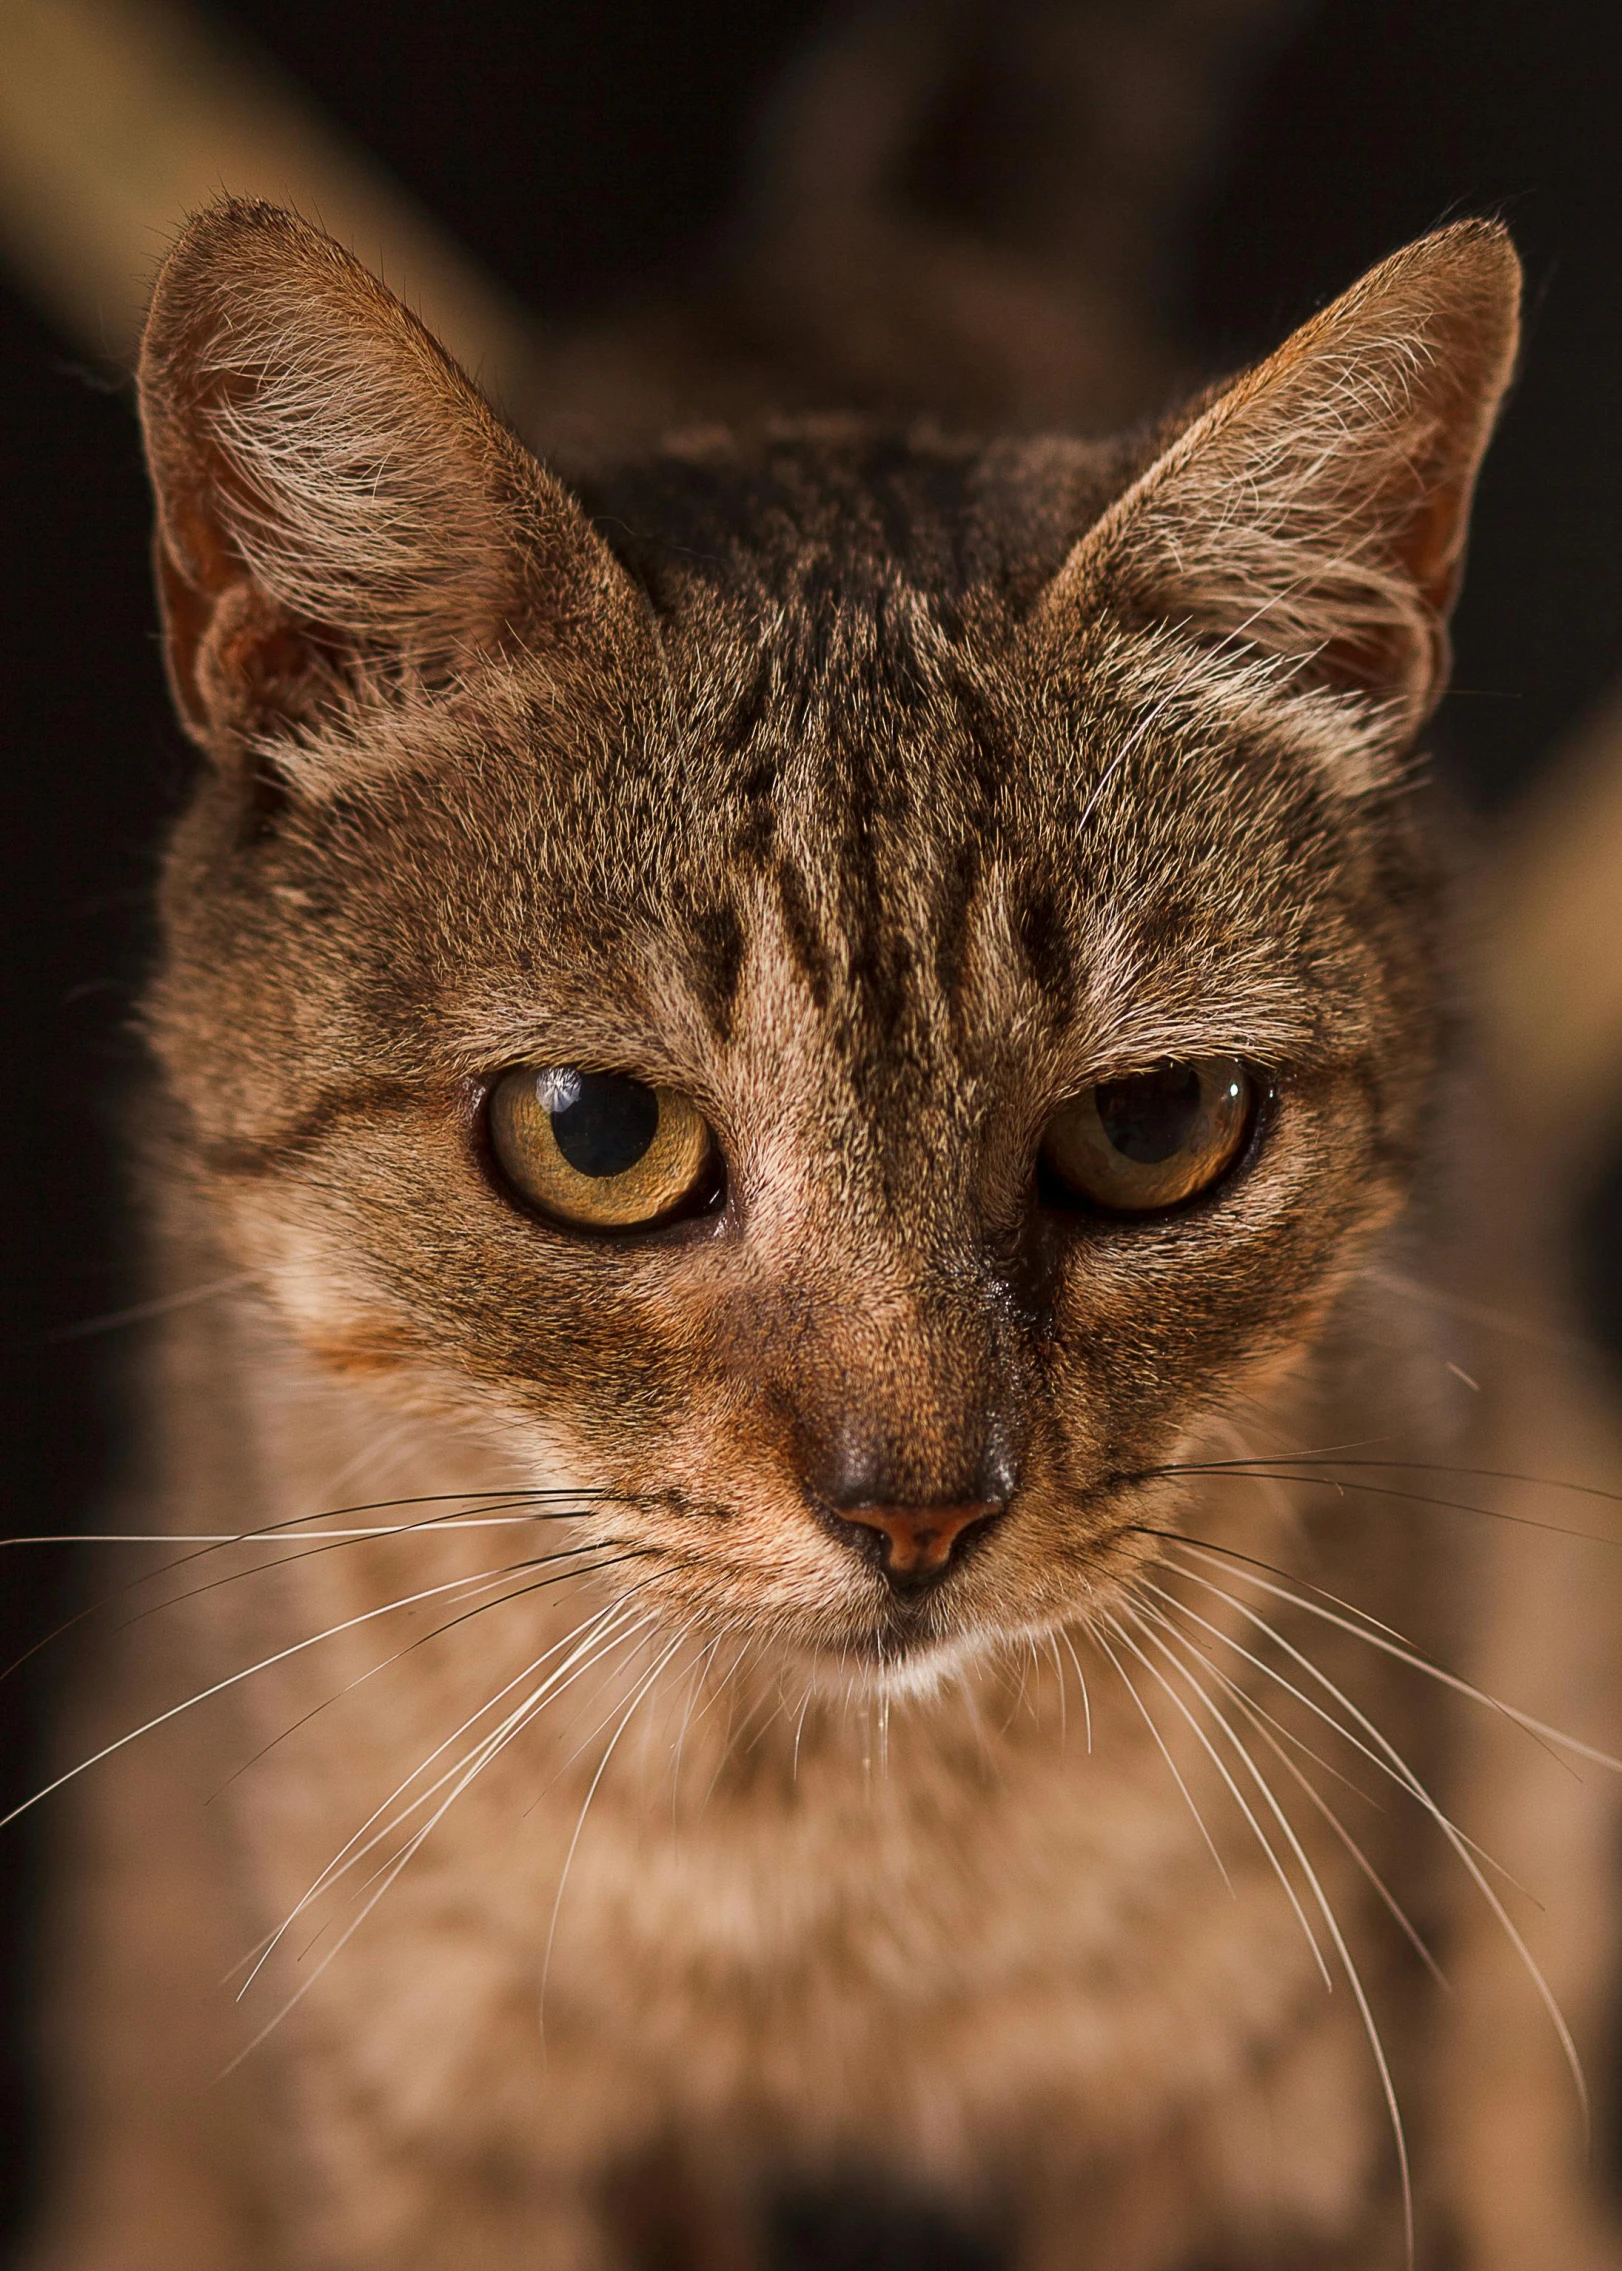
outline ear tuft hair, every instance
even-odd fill
[[[322,708],[347,673],[370,667],[441,679],[514,639],[575,654],[638,608],[628,580],[568,492],[529,455],[417,319],[335,242],[288,213],[262,203],[226,202],[192,220],[159,276],[140,356],[141,407],[158,506],[157,553],[176,697],[192,731],[210,747],[251,730],[268,715],[307,716]]]
[[[1458,589],[1472,488],[1517,351],[1520,267],[1506,231],[1494,223],[1463,222],[1420,241],[1378,266],[1256,368],[1213,396],[1079,544],[1042,603],[1050,619],[1105,605],[1138,621],[1167,621],[1289,665],[1298,679],[1375,699],[1404,737],[1415,731],[1444,688],[1448,665],[1445,621]]]

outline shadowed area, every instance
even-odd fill
[[[767,2213],[767,2271],[883,2271],[1004,2271],[1010,2251],[993,2234],[961,2223],[938,2204],[879,2189],[869,2181],[857,2177],[839,2191],[789,2190],[772,2203]]]

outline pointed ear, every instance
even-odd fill
[[[1163,621],[1292,665],[1297,679],[1369,696],[1388,707],[1396,730],[1411,734],[1442,693],[1449,663],[1445,624],[1460,581],[1468,511],[1477,471],[1513,364],[1518,335],[1519,263],[1503,228],[1468,221],[1421,240],[1377,267],[1262,364],[1215,396],[1081,541],[1040,604],[1051,620],[1109,609],[1137,622]]]
[[[159,277],[139,359],[142,413],[157,502],[157,560],[173,686],[185,722],[203,744],[219,752],[279,723],[315,717],[364,671],[449,681],[475,656],[521,642],[580,665],[642,627],[635,589],[567,491],[520,446],[442,349],[394,297],[329,238],[273,206],[231,202],[190,223]]]

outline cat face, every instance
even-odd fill
[[[689,446],[594,485],[587,512],[507,437],[406,315],[326,241],[263,208],[226,208],[195,226],[161,283],[143,373],[177,695],[212,764],[172,854],[154,1038],[243,1261],[318,1360],[401,1399],[495,1423],[545,1468],[602,1493],[602,1527],[670,1614],[851,1663],[915,1665],[1058,1626],[1140,1553],[1178,1446],[1309,1351],[1320,1319],[1411,1178],[1434,1042],[1434,888],[1403,753],[1435,689],[1469,486],[1513,345],[1513,259],[1495,231],[1464,227],[1400,257],[1155,450],[892,441],[829,426]]]

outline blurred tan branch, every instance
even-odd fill
[[[223,194],[256,195],[293,206],[319,222],[381,272],[494,393],[504,394],[528,362],[530,325],[522,310],[380,169],[350,147],[264,59],[236,51],[214,28],[170,0],[0,0],[0,251],[41,301],[89,352],[123,361],[132,353],[155,271],[186,215]]]

